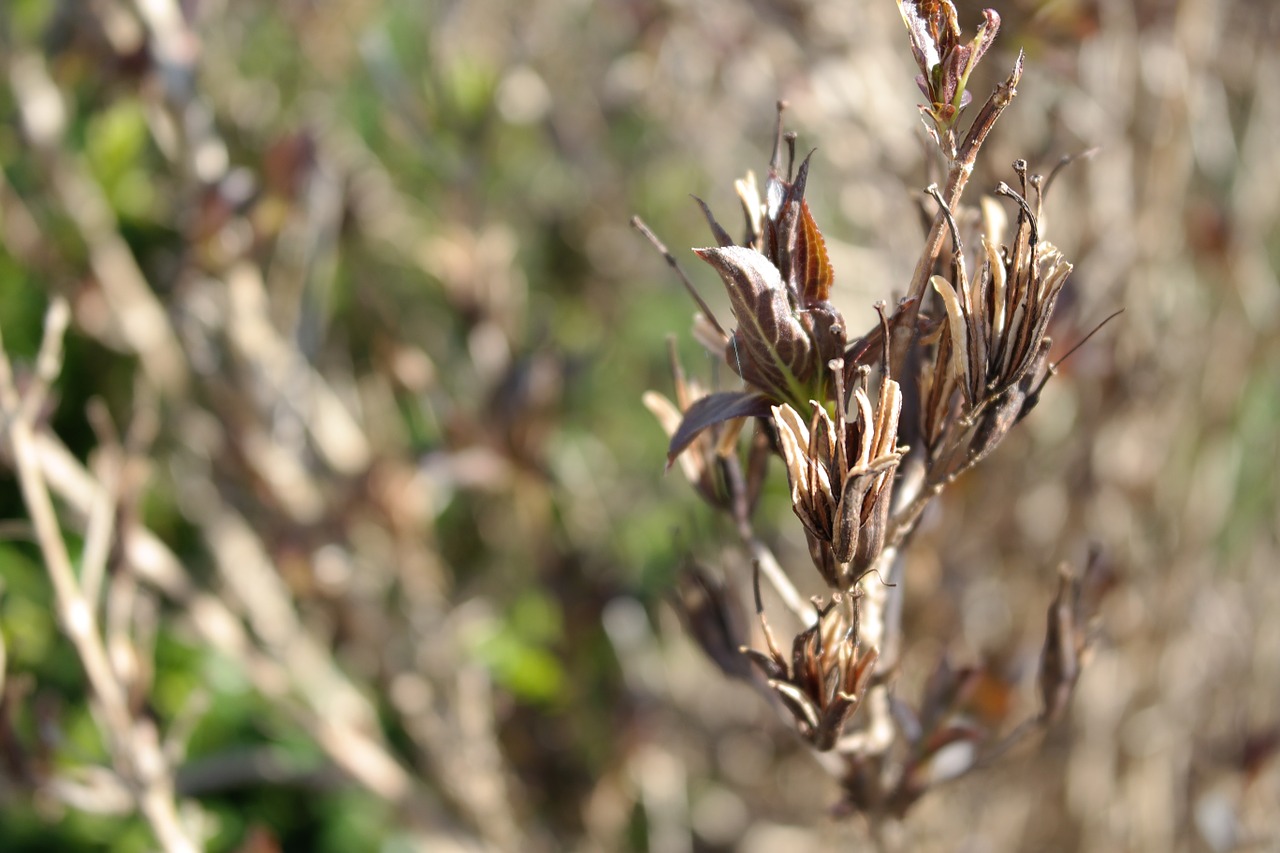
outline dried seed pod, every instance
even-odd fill
[[[725,674],[735,678],[751,678],[751,667],[741,654],[740,649],[747,634],[745,615],[738,599],[725,584],[704,567],[695,563],[689,565],[681,572],[674,599],[675,606],[689,632],[707,655]]]
[[[1002,184],[996,192],[1015,200],[1019,210],[1012,247],[999,247],[996,233],[984,236],[984,262],[980,275],[970,281],[961,262],[954,265],[954,282],[936,274],[931,280],[945,310],[945,328],[940,331],[932,359],[922,367],[922,434],[935,465],[934,479],[937,483],[984,458],[1038,401],[1037,391],[1048,371],[1048,328],[1058,298],[1073,267],[1056,247],[1040,239],[1037,213],[1023,195]],[[1025,162],[1014,163],[1024,192],[1031,188],[1038,209],[1040,178],[1027,179]],[[958,257],[963,251],[954,219],[944,207]]]
[[[858,641],[856,597],[837,593],[825,606],[815,602],[817,621],[795,637],[789,658],[782,653],[764,616],[756,576],[756,604],[767,646],[767,653],[743,647],[742,652],[757,665],[778,697],[794,718],[799,733],[817,750],[826,751],[835,747],[846,724],[860,706],[878,657],[876,649],[863,650]]]
[[[846,399],[839,381],[835,421],[821,405],[811,400],[813,415],[808,425],[789,403],[773,407],[772,412],[790,482],[793,510],[804,524],[811,556],[829,586],[847,592],[872,567],[884,544],[895,473],[905,449],[897,446],[897,429],[903,400],[897,381],[882,379],[877,405],[874,409],[866,389],[866,369],[861,371],[862,382]],[[838,359],[831,364],[832,373],[841,377],[844,366]]]

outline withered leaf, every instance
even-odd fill
[[[730,677],[751,678],[751,669],[748,660],[739,652],[747,632],[745,619],[737,600],[725,583],[697,564],[691,564],[681,572],[674,599],[677,609],[691,634],[711,660]]]
[[[951,345],[951,356],[948,366],[952,375],[944,378],[957,380],[971,406],[975,403],[977,395],[970,369],[968,325],[961,301],[951,283],[941,276],[935,275],[929,280],[941,298],[946,311],[947,319],[946,323]]]
[[[748,247],[728,246],[696,249],[696,253],[716,269],[724,282],[738,327],[732,341],[738,352],[729,364],[746,380],[759,388],[771,391],[779,399],[787,399],[791,382],[796,379],[804,380],[813,372],[812,344],[809,335],[794,312],[779,269],[764,255]]]
[[[751,392],[720,392],[711,394],[694,402],[684,414],[683,419],[671,439],[668,451],[668,465],[672,464],[677,457],[707,428],[735,418],[754,417],[767,417],[770,413],[770,404],[766,396]]]
[[[910,34],[911,47],[918,65],[926,75],[930,75],[941,62],[944,54],[959,41],[959,30],[955,8],[949,0],[899,0],[900,12]]]
[[[1039,684],[1043,706],[1042,713],[1045,719],[1055,719],[1063,713],[1079,675],[1079,658],[1083,643],[1083,635],[1077,622],[1077,610],[1079,598],[1079,583],[1064,566],[1060,571],[1059,588],[1049,609],[1039,677]]]
[[[702,199],[695,195],[693,198],[700,207],[707,222],[710,227],[719,247],[734,245],[734,241],[721,225],[717,221],[708,206]]]
[[[801,227],[797,249],[798,259],[803,261],[802,287],[801,296],[803,305],[810,306],[825,301],[829,298],[833,277],[833,272],[823,237],[811,213],[807,202],[801,201]]]

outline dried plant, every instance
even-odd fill
[[[520,338],[523,284],[491,231],[429,227],[419,206],[396,191],[374,153],[341,126],[322,125],[277,139],[261,161],[235,165],[225,115],[214,116],[218,74],[197,73],[202,35],[179,3],[107,4],[67,15],[86,35],[63,48],[77,67],[103,67],[137,113],[140,138],[154,131],[156,153],[145,182],[170,211],[176,251],[160,277],[145,246],[131,245],[102,184],[76,148],[58,64],[31,44],[5,45],[3,88],[16,107],[31,168],[24,181],[46,191],[31,207],[0,173],[4,247],[36,270],[50,265],[47,328],[36,364],[29,369],[0,342],[0,466],[13,470],[29,520],[16,523],[20,536],[32,539],[86,688],[61,711],[25,701],[24,683],[47,695],[50,688],[0,653],[0,722],[2,807],[34,801],[49,816],[74,811],[144,820],[160,850],[193,851],[214,843],[217,797],[264,784],[307,787],[316,800],[334,788],[365,792],[366,802],[413,816],[415,844],[505,850],[538,833],[520,828],[515,781],[499,745],[491,676],[467,649],[498,620],[483,597],[458,610],[449,599],[453,570],[435,540],[439,490],[502,492],[522,470],[537,471],[547,430],[541,421],[559,393],[562,366],[549,355],[532,356]],[[340,319],[325,305],[345,227],[369,232],[392,256],[415,259],[442,280],[449,317],[467,317],[478,365],[467,396],[450,397],[428,354],[396,323],[375,328],[368,367],[342,358],[325,363],[327,323]],[[157,646],[176,637],[203,655],[215,656],[262,712],[255,725],[284,727],[319,760],[286,761],[252,740],[188,755],[195,730],[230,705],[220,688],[194,681],[177,696],[177,712],[159,701]],[[63,372],[63,332],[136,357],[133,398],[113,408],[95,396],[88,412],[95,438],[86,464],[52,418]],[[455,435],[422,458],[397,428],[396,396],[425,400],[432,393],[445,405]],[[193,533],[185,544],[171,541],[138,506],[153,487],[160,480]],[[277,849],[284,827],[247,829],[242,849]],[[101,747],[87,750],[65,736],[85,713]],[[56,241],[67,231],[88,256],[83,274]],[[31,219],[25,232],[12,226],[18,213]],[[56,213],[59,229],[40,222]]]
[[[1087,624],[1098,604],[1065,569],[1049,618],[1040,674],[1042,710],[1001,738],[1005,719],[973,711],[979,690],[1011,690],[983,666],[958,670],[941,662],[917,710],[893,691],[905,639],[888,612],[909,586],[901,552],[926,505],[961,474],[986,457],[1035,406],[1051,373],[1049,325],[1072,266],[1040,233],[1045,180],[1015,162],[1016,189],[1001,183],[994,192],[1016,208],[1011,236],[1005,234],[1006,215],[997,198],[983,199],[980,217],[971,215],[961,199],[986,137],[1014,96],[1023,68],[1023,56],[965,127],[969,79],[997,36],[1001,18],[988,9],[974,38],[964,41],[952,2],[899,1],[927,103],[920,106],[928,136],[947,171],[945,188],[928,187],[936,211],[911,283],[892,313],[879,304],[880,323],[861,337],[849,335],[846,320],[830,300],[834,276],[823,236],[804,198],[811,167],[809,157],[795,167],[795,136],[782,132],[782,104],[763,200],[752,173],[736,185],[745,218],[745,239],[737,243],[700,201],[717,245],[693,250],[723,279],[736,326],[729,332],[698,296],[697,338],[742,380],[742,390],[702,393],[673,360],[678,404],[652,394],[645,399],[670,437],[669,453],[708,504],[734,516],[755,563],[756,601],[766,652],[741,646],[808,745],[841,760],[824,763],[841,779],[844,811],[901,816],[930,786],[968,771],[1063,712],[1087,650]],[[829,590],[808,609],[753,531],[750,517],[768,456],[780,456],[787,472],[792,509],[801,522],[813,565]],[[766,619],[758,585],[762,569],[800,625],[786,655]],[[701,598],[686,617],[715,660],[730,674],[743,674],[725,663],[725,620]],[[738,437],[752,435],[745,464],[754,477],[733,476],[745,468]],[[968,233],[981,220],[976,256]]]

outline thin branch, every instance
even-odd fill
[[[172,778],[151,722],[133,718],[128,706],[126,693],[111,665],[97,621],[96,609],[86,598],[75,574],[37,454],[30,416],[36,412],[60,366],[61,341],[70,317],[66,301],[56,298],[48,313],[37,371],[25,400],[19,395],[8,356],[0,336],[0,409],[3,413],[18,480],[54,592],[60,623],[74,646],[85,671],[101,714],[100,724],[116,763],[122,768],[135,803],[146,818],[162,847],[172,853],[194,853],[199,848],[182,827],[174,800]]]
[[[972,173],[979,150],[1000,116],[1012,101],[1023,71],[1024,54],[1020,51],[1010,76],[997,87],[975,118],[955,158],[950,165],[945,194],[948,209],[956,210]],[[908,290],[908,300],[902,303],[907,315],[892,326],[892,343],[890,361],[890,375],[902,377],[908,352],[917,334],[917,319],[931,274],[941,256],[947,226],[944,210],[940,209],[935,215],[924,249],[913,274]]]
[[[817,620],[810,604],[799,592],[777,560],[772,551],[755,533],[745,495],[746,491],[740,463],[736,455],[725,458],[724,468],[727,482],[733,496],[733,515],[737,532],[747,548],[751,558],[790,611],[807,627]]]
[[[664,258],[668,264],[676,273],[686,290],[694,300],[703,315],[724,338],[728,339],[729,335],[719,323],[709,306],[698,292],[674,256],[664,244],[639,216],[633,216],[631,220],[632,226],[642,233],[654,247]]]

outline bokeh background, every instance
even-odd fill
[[[210,850],[748,850],[862,848],[868,827],[828,815],[836,787],[754,691],[726,679],[686,637],[670,601],[682,568],[696,558],[747,600],[746,563],[730,528],[699,503],[677,469],[664,476],[665,437],[639,400],[646,388],[670,392],[665,340],[673,334],[688,369],[710,383],[716,370],[688,335],[692,306],[662,261],[627,224],[640,213],[723,311],[719,283],[685,248],[711,242],[690,193],[736,222],[732,180],[768,161],[777,98],[803,150],[817,148],[808,195],[836,267],[836,299],[856,328],[872,325],[874,300],[897,297],[921,250],[920,189],[936,177],[925,154],[905,28],[889,0],[532,0],[279,0],[6,0],[0,13],[0,326],[21,388],[29,382],[46,309],[57,296],[71,304],[64,367],[39,420],[50,484],[73,561],[104,566],[99,618],[135,717],[153,721],[171,756],[182,819]],[[1068,361],[1029,420],[930,511],[908,556],[902,696],[913,698],[937,660],[996,663],[1018,686],[1009,702],[1033,711],[1033,673],[1059,563],[1080,567],[1095,544],[1118,577],[1070,713],[1049,735],[926,797],[890,841],[907,850],[1262,850],[1280,845],[1280,575],[1280,286],[1279,282],[1280,6],[1246,0],[1007,0],[1001,37],[972,89],[981,99],[1024,49],[1029,67],[970,187],[990,190],[1018,156],[1045,172],[1063,155],[1098,150],[1057,177],[1046,208],[1047,234],[1077,264],[1053,336],[1071,343],[1118,307],[1125,311]],[[76,651],[64,637],[6,442],[0,450],[0,626],[5,648],[0,723],[0,850],[148,850],[156,843],[115,779]],[[805,591],[818,589],[776,471],[758,524]],[[963,26],[977,24],[979,3],[958,2]]]

